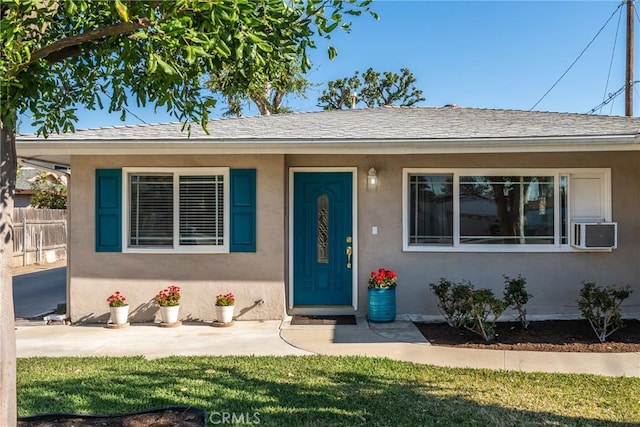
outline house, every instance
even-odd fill
[[[40,172],[36,169],[27,167],[27,168],[24,167],[19,169],[16,182],[14,197],[14,208],[23,208],[30,207],[31,201],[31,197],[36,193],[32,188],[32,184]]]
[[[61,182],[66,185],[66,176],[64,175],[65,171],[61,169],[60,173],[56,173],[49,171],[43,172],[43,168],[48,169],[45,165],[37,164],[37,167],[25,166],[19,168],[15,187],[14,200],[14,208],[24,208],[31,207],[31,197],[36,194],[35,190],[32,188],[37,179],[40,175],[44,176],[46,180],[52,183]]]
[[[398,273],[397,312],[423,320],[440,318],[435,298],[428,285],[443,277],[456,281],[468,279],[477,287],[489,287],[501,296],[505,276],[525,275],[532,296],[527,310],[533,319],[577,316],[576,300],[582,281],[632,286],[635,291],[624,305],[626,314],[638,315],[640,298],[640,118],[447,107],[385,107],[214,120],[209,125],[210,135],[194,124],[189,135],[179,123],[113,127],[83,130],[44,139],[33,135],[18,136],[18,157],[70,166],[70,247],[68,277],[69,313],[73,322],[105,321],[108,317],[107,296],[119,289],[132,305],[133,321],[150,321],[157,315],[152,299],[158,291],[174,283],[182,287],[181,316],[186,320],[213,320],[215,294],[233,292],[237,298],[237,319],[278,319],[288,314],[342,314],[366,311],[367,281],[371,270],[386,266]]]

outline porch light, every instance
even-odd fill
[[[370,191],[376,191],[378,186],[378,182],[377,172],[375,168],[371,167],[368,172],[367,179],[367,190]]]

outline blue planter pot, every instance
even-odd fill
[[[367,319],[372,322],[378,323],[393,322],[396,316],[396,308],[395,287],[391,288],[372,288],[368,289],[368,300]]]

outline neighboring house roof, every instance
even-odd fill
[[[64,183],[68,182],[63,174],[59,175],[49,172],[44,172],[38,169],[30,167],[21,167],[17,175],[15,189],[16,195],[28,195],[30,196],[35,194],[35,192],[32,188],[32,186],[38,176],[45,173],[47,178],[51,181],[61,180]]]
[[[635,150],[639,150],[640,118],[628,117],[528,111],[500,110],[450,107],[382,107],[373,109],[338,110],[210,120],[207,135],[198,124],[191,125],[191,133],[183,132],[181,123],[117,126],[113,127],[81,130],[71,134],[51,134],[44,144],[45,139],[32,134],[18,136],[18,155],[25,156],[49,153],[50,157],[55,154],[107,154],[115,148],[119,148],[118,154],[148,154],[151,150],[157,154],[188,153],[192,154],[249,152],[282,153],[330,152],[353,153],[391,153],[515,151],[514,147],[521,147],[520,151],[530,151],[534,147],[556,150],[576,149],[577,144],[591,145],[591,150],[601,149],[612,144]]]
[[[26,191],[27,192],[34,193],[31,187],[33,180],[42,172],[32,168],[21,168],[17,175],[16,186],[15,185],[16,192],[22,192],[24,195]]]

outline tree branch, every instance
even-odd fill
[[[79,56],[82,52],[82,51],[79,45],[71,46],[52,53],[45,58],[49,63],[55,63],[71,57]]]
[[[272,106],[274,111],[279,111],[281,105],[283,100],[286,93],[284,90],[276,90],[276,91],[273,98]]]
[[[57,41],[38,50],[33,53],[29,61],[21,65],[18,70],[18,73],[37,61],[41,59],[48,59],[50,56],[54,62],[59,61],[67,57],[73,56],[75,51],[73,47],[89,42],[101,39],[105,37],[129,33],[142,28],[147,28],[151,22],[148,18],[140,18],[135,22],[125,22],[107,27],[99,28],[85,32],[85,33],[68,37]]]

